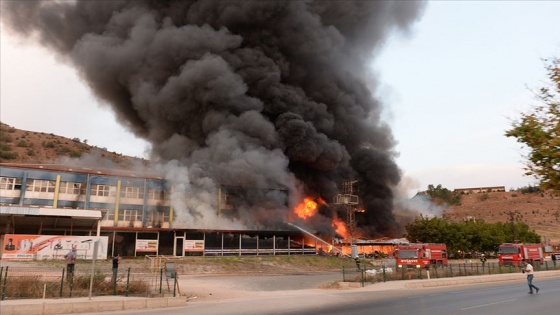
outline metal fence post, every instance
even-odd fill
[[[176,297],[176,292],[177,282],[177,278],[175,275],[174,280],[174,286],[173,293],[173,297]]]
[[[361,286],[364,287],[365,285],[365,279],[364,275],[365,275],[364,269],[360,269],[361,279]]]
[[[126,292],[125,296],[127,296],[128,298],[129,290],[130,272],[130,266],[127,271],[127,279],[126,288]]]
[[[160,284],[159,293],[160,295],[162,294],[162,290],[163,274],[163,268],[161,268],[160,271]]]
[[[450,276],[452,279],[453,275],[452,264],[449,264]]]
[[[384,264],[383,267],[383,282],[386,282],[386,268]]]
[[[64,282],[65,274],[65,268],[62,268],[62,274],[60,288],[59,293],[59,297],[62,297],[63,291]]]
[[[114,268],[112,270],[113,274],[112,278],[113,290],[113,295],[117,295],[117,283],[118,269]]]
[[[4,300],[5,298],[7,282],[7,277],[9,265],[8,267],[7,265],[4,274],[4,281],[2,287],[1,300]]]
[[[74,272],[70,273],[69,274],[68,272],[67,277],[69,276],[70,278],[70,282],[69,286],[70,290],[69,292],[69,296],[72,297],[73,289],[73,281],[74,277],[73,276]]]

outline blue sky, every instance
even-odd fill
[[[523,175],[523,150],[515,140],[504,136],[505,130],[511,127],[511,119],[519,118],[519,113],[527,111],[534,102],[530,88],[536,89],[546,81],[543,58],[560,55],[560,1],[431,1],[422,17],[408,34],[394,34],[376,55],[371,64],[372,74],[380,83],[373,91],[385,104],[385,119],[392,127],[398,144],[396,148],[400,155],[397,161],[405,176],[402,187],[410,194],[423,190],[430,184],[439,185],[451,189],[457,188],[502,185],[509,189],[535,184],[535,180]],[[1,76],[0,120],[17,128],[57,134],[71,138],[87,139],[90,144],[128,155],[143,157],[146,146],[144,141],[136,139],[115,121],[114,117],[107,107],[96,101],[71,68],[59,63],[44,49],[31,45],[21,45],[2,31],[0,39]]]
[[[424,15],[409,35],[391,37],[386,46],[374,60],[373,67],[382,86],[376,92],[388,105],[387,118],[399,143],[396,150],[400,152],[398,163],[409,178],[412,188],[416,183],[421,191],[431,184],[452,188],[505,185],[506,189],[535,184],[534,178],[523,176],[522,164],[524,152],[515,140],[504,136],[505,131],[511,127],[511,119],[519,118],[519,113],[528,111],[535,102],[531,91],[541,86],[547,80],[542,59],[560,55],[560,1],[435,1],[429,3]]]

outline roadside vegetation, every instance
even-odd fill
[[[516,138],[518,142],[523,144],[526,149],[528,149],[528,153],[525,157],[526,161],[525,166],[526,175],[532,176],[539,180],[541,189],[546,190],[550,189],[560,191],[560,58],[556,57],[549,60],[545,60],[548,80],[539,90],[534,93],[536,98],[536,104],[530,112],[525,113],[521,113],[521,119],[512,121],[512,128],[506,131],[505,136]]]
[[[529,228],[527,224],[513,220],[508,223],[487,223],[483,221],[468,220],[456,222],[450,221],[444,218],[427,218],[421,217],[406,226],[407,234],[407,239],[412,242],[435,243],[442,243],[446,244],[451,257],[459,258],[474,257],[478,254],[483,253],[493,256],[497,250],[499,245],[503,243],[513,242],[532,243],[540,243],[540,236]]]

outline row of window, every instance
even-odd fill
[[[54,193],[55,189],[55,181],[41,180],[32,179],[26,184],[26,191],[41,192],[47,192]],[[85,195],[86,191],[86,187],[82,183],[68,182],[60,182],[59,193],[66,194]],[[116,186],[100,185],[91,185],[91,195],[94,196],[114,197],[116,194]],[[16,178],[0,177],[0,190],[21,190],[22,186],[22,178]],[[120,193],[120,197],[124,198],[139,199],[144,199],[144,189],[139,187],[123,187]],[[165,196],[165,192],[160,189],[150,189],[148,193],[148,199],[153,200],[164,200]]]
[[[121,217],[121,220],[126,221],[142,221],[142,215],[139,211],[135,210],[124,210]],[[168,222],[168,215],[163,212],[148,212],[148,222]],[[104,217],[104,220],[114,220],[114,212],[107,212]]]

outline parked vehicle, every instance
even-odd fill
[[[526,260],[529,260],[534,263],[541,263],[544,261],[544,257],[543,250],[540,244],[509,243],[504,243],[499,246],[498,255],[500,265],[504,265],[521,266],[521,263]]]
[[[394,251],[394,256],[396,260],[396,263],[399,268],[403,267],[412,268],[426,268],[432,265],[438,265],[440,266],[448,264],[448,256],[446,244],[426,243],[410,243],[408,244],[397,244]]]

